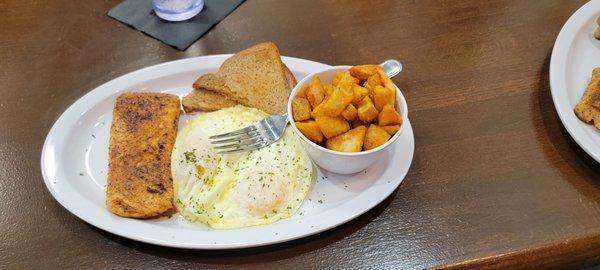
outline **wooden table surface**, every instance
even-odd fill
[[[405,268],[442,267],[588,266],[600,261],[600,167],[569,136],[558,119],[550,94],[548,71],[550,52],[561,26],[584,1],[547,0],[543,1],[435,1],[298,1],[248,0],[183,53],[178,51],[105,16],[119,1],[61,1],[7,0],[0,3],[0,125],[0,268],[182,268],[246,267],[251,268]],[[407,97],[416,143],[413,165],[400,188],[376,208],[348,223],[314,236],[273,246],[233,251],[198,251],[171,249],[135,242],[95,229],[61,207],[45,188],[40,171],[40,152],[46,135],[55,120],[75,100],[100,84],[136,69],[171,60],[209,54],[232,53],[266,39],[276,42],[283,54],[333,64],[376,63],[389,58],[402,60],[405,70],[395,80]]]

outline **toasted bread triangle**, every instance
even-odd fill
[[[205,74],[198,78],[194,84],[194,88],[216,92],[238,103],[251,107],[257,108],[269,114],[279,114],[286,111],[287,99],[291,90],[296,83],[294,76],[281,60],[279,51],[273,43],[268,42],[258,44],[239,52],[225,61],[216,74]]]
[[[237,105],[238,103],[234,101],[229,99],[225,96],[216,92],[204,89],[194,89],[187,95],[182,99],[182,104],[184,109],[186,113],[197,111],[213,111]]]

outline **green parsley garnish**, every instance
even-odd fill
[[[184,154],[185,158],[188,163],[193,163],[197,162],[197,159],[195,154],[194,151],[185,151]]]

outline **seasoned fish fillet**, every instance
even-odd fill
[[[175,141],[180,110],[179,98],[174,95],[158,93],[124,93],[118,97],[114,107],[110,138],[109,155],[109,165],[107,185],[106,203],[108,208],[111,212],[120,216],[139,218],[149,218],[168,214],[174,210],[173,201],[173,191],[170,164],[172,149]]]
[[[598,67],[593,69],[591,79],[580,101],[576,106],[574,110],[579,119],[585,122],[593,124],[596,128],[600,129],[600,67]]]

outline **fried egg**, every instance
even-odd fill
[[[174,189],[174,203],[183,217],[189,221],[204,223],[216,229],[225,229],[267,224],[290,217],[298,210],[312,185],[314,174],[312,164],[296,136],[288,128],[281,139],[267,147],[250,152],[230,154],[219,154],[209,140],[209,136],[230,132],[257,122],[268,115],[259,110],[238,105],[237,106],[199,115],[187,121],[177,137],[171,158]]]

